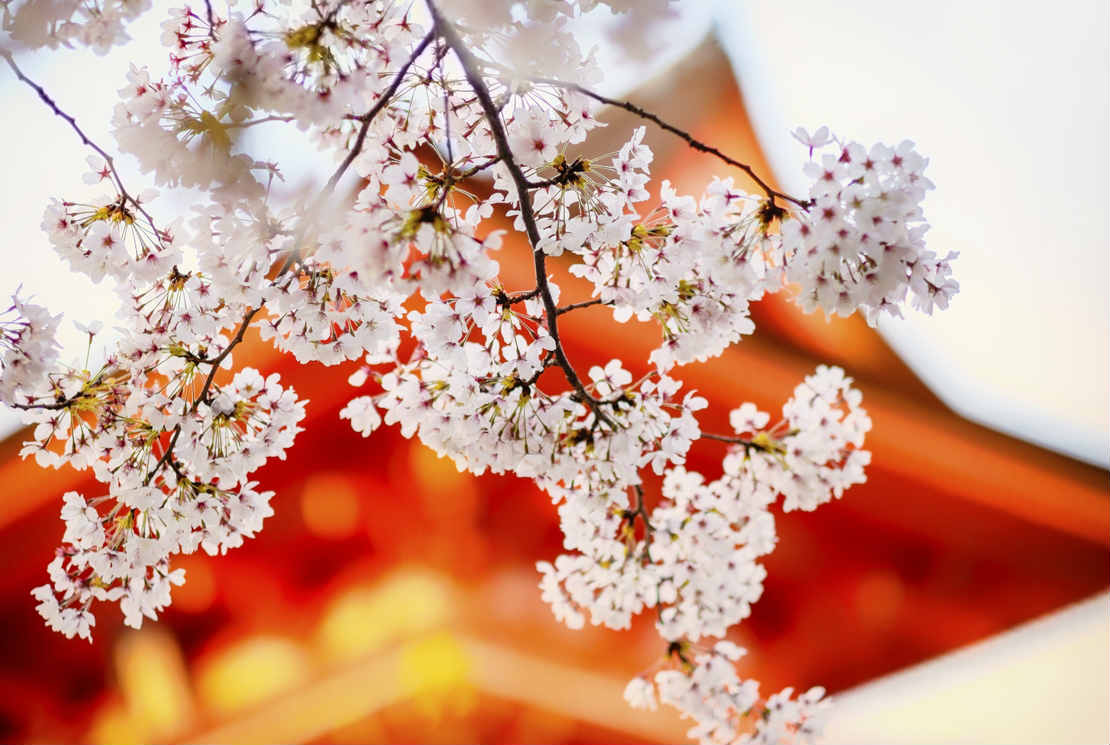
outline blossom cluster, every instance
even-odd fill
[[[172,555],[202,549],[214,555],[238,546],[261,529],[263,520],[273,514],[268,502],[273,492],[260,492],[247,476],[271,457],[284,457],[304,415],[304,403],[297,401],[293,390],[280,386],[276,374],[264,379],[254,368],[242,368],[230,382],[188,406],[184,398],[167,396],[162,386],[136,384],[136,369],[115,364],[90,377],[86,371],[54,378],[55,389],[66,396],[66,406],[30,410],[28,419],[38,423],[22,454],[33,454],[41,465],[69,464],[90,469],[107,492],[90,500],[75,492],[66,493],[61,515],[66,528],[59,554],[48,568],[51,581],[33,592],[48,625],[68,635],[87,636],[95,620],[90,608],[94,600],[119,601],[126,625],[140,627],[144,616],[153,619],[170,601],[170,585],[184,582],[183,571],[169,569]],[[171,439],[160,456],[153,447],[162,434]]]
[[[759,695],[759,684],[753,681],[742,681],[737,677],[734,665],[747,651],[728,641],[719,641],[709,649],[699,650],[688,644],[674,643],[668,649],[667,667],[656,672],[651,679],[641,676],[634,678],[625,689],[625,699],[635,708],[655,710],[657,698],[687,713],[698,722],[689,734],[700,742],[727,745],[774,745],[789,740],[813,743],[821,731],[831,706],[822,687],[815,687],[795,697],[789,687],[761,702]]]
[[[562,622],[627,628],[636,614],[653,609],[667,668],[628,686],[633,704],[670,703],[698,722],[690,735],[704,742],[732,742],[751,726],[759,743],[816,733],[826,709],[821,690],[759,698],[757,685],[736,676],[740,650],[723,639],[763,592],[763,558],[776,544],[774,508],[812,510],[863,480],[869,419],[843,370],[821,367],[798,386],[776,423],[749,403],[731,412],[732,434],[704,433],[697,414],[709,404],[676,377],[679,366],[713,358],[754,330],[749,306],[771,292],[794,292],[807,311],[896,313],[908,294],[923,311],[945,306],[956,289],[949,263],[924,248],[925,161],[910,145],[865,147],[818,133],[796,133],[818,158],[805,167],[814,184],[805,200],[778,193],[756,177],[760,190],[751,194],[730,177],[715,178],[700,195],[679,194],[669,182],[653,183],[645,127],[632,130],[615,153],[598,153],[589,140],[606,99],[588,88],[603,75],[592,54],[582,52],[569,24],[599,4],[591,0],[425,2],[254,0],[171,9],[162,26],[169,73],[134,64],[120,88],[111,124],[117,151],[133,156],[155,190],[128,190],[107,151],[93,144],[83,194],[47,204],[41,227],[71,269],[118,288],[123,338],[96,370],[58,366],[53,335],[60,319],[18,298],[0,321],[0,400],[22,411],[34,430],[22,453],[45,466],[87,468],[103,487],[96,495],[63,495],[64,542],[34,597],[48,625],[69,636],[90,637],[95,601],[118,602],[128,626],[156,616],[185,577],[173,557],[198,550],[221,554],[261,530],[272,497],[251,476],[266,460],[286,457],[305,415],[305,402],[274,376],[236,364],[234,350],[250,332],[301,362],[358,365],[349,382],[358,391],[339,414],[364,436],[390,424],[471,472],[510,473],[535,480],[555,503],[567,553],[539,564],[541,593]],[[125,24],[150,2],[55,3],[56,16],[36,15],[30,3],[7,2],[11,33],[31,45],[86,44],[98,52],[124,39]],[[576,368],[560,337],[559,318],[587,306],[606,307],[614,322],[652,324],[661,340],[646,360]],[[283,168],[264,138],[242,134],[285,124],[301,129],[331,171],[323,188],[290,199],[274,195]],[[499,258],[521,238],[526,235],[536,285],[506,288]],[[702,439],[727,443],[719,478],[687,470],[687,454]],[[609,2],[610,9],[648,20],[666,11],[658,3]],[[563,299],[555,267],[589,286],[587,297]],[[189,194],[189,213],[171,220],[156,216],[181,194]],[[648,472],[662,477],[658,495],[645,486]]]
[[[130,40],[125,26],[153,6],[152,0],[52,0],[48,2],[19,2],[12,0],[2,0],[2,27],[16,42],[32,47],[87,46],[100,54],[106,53],[111,47]]]
[[[61,319],[61,315],[53,316],[43,307],[19,298],[18,294],[12,296],[12,303],[0,316],[0,400],[9,403],[16,401],[25,391],[33,389],[51,369],[58,356],[59,346],[55,338]]]
[[[783,419],[767,428],[770,416],[747,403],[729,414],[736,436],[722,438],[730,443],[721,478],[707,484],[702,475],[677,465],[666,470],[658,506],[647,512],[639,486],[634,510],[627,495],[587,488],[552,491],[563,502],[559,510],[568,553],[538,565],[543,596],[559,619],[572,628],[582,628],[587,617],[593,623],[619,629],[629,627],[632,615],[655,608],[659,634],[676,649],[706,637],[725,637],[728,629],[746,617],[762,593],[766,571],[758,561],[775,548],[777,537],[771,507],[781,494],[784,510],[811,510],[839,495],[850,485],[862,482],[870,454],[861,447],[871,422],[860,406],[859,393],[839,368],[820,367],[799,386],[783,408]],[[690,736],[712,742],[732,740],[719,737],[725,722],[752,708],[756,696],[745,704],[724,706],[733,713],[722,719],[712,690],[733,698],[738,684],[731,666],[724,682],[710,686],[706,679],[718,676],[711,668],[722,664],[714,657],[700,657],[655,678],[663,699],[698,721]],[[800,712],[796,718],[776,720],[797,729],[806,718]],[[684,686],[702,695],[696,705],[690,703],[691,692],[675,693]],[[644,526],[639,537],[633,528],[638,518]],[[789,700],[789,690],[778,698]]]
[[[960,286],[951,276],[951,262],[958,254],[952,251],[942,258],[925,248],[924,235],[928,228],[920,203],[934,184],[922,174],[928,162],[908,140],[893,148],[879,142],[869,148],[857,142],[842,143],[822,127],[812,136],[800,128],[794,135],[821,157],[806,164],[805,172],[813,181],[809,194],[811,206],[805,215],[783,222],[783,250],[791,259],[786,277],[802,286],[797,300],[808,311],[821,307],[826,313],[845,316],[861,309],[872,323],[881,312],[901,317],[900,307],[909,292],[915,307],[930,314],[935,306],[944,310]]]

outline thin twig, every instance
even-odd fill
[[[14,402],[9,403],[5,402],[6,405],[23,410],[63,410],[69,408],[78,396],[59,402],[38,404],[34,403],[22,404]]]
[[[215,30],[215,25],[213,9],[211,4],[211,0],[204,0],[208,25],[209,27],[209,36],[212,41],[216,41]]]
[[[390,86],[374,106],[361,117],[362,125],[354,146],[332,176],[316,201],[316,207],[332,192],[345,171],[361,151],[371,123],[378,113],[386,106],[398,89],[409,68],[435,37],[435,33],[429,33],[419,44],[399,70]],[[221,353],[215,357],[204,361],[212,366],[200,392],[190,409],[190,413],[195,412],[199,406],[207,397],[220,364],[243,339],[245,333],[255,315],[263,309],[261,305],[247,312],[239,326],[235,335]],[[147,476],[147,484],[155,476],[158,470],[169,460],[180,433],[180,425],[177,425],[165,452]],[[290,254],[282,268],[278,272],[279,277],[296,261],[298,251],[294,250]]]
[[[557,308],[556,313],[560,315],[582,308],[598,305],[611,305],[613,301],[604,301],[600,298],[595,298],[590,300],[570,304]]]
[[[718,441],[733,444],[741,445],[747,450],[756,450],[766,452],[775,452],[773,448],[763,445],[752,440],[743,438],[736,436],[731,436],[702,432],[699,438]]]
[[[639,517],[643,521],[645,528],[645,540],[650,543],[650,535],[655,531],[649,520],[649,517],[644,504],[644,491],[642,485],[637,484],[633,487],[636,494],[636,509],[628,511],[629,518]]]
[[[149,485],[150,483],[165,464],[169,461],[181,432],[181,426],[179,424],[174,427],[173,433],[165,450],[160,458],[148,473],[144,481],[144,485]]]
[[[477,165],[456,174],[456,178],[459,180],[469,178],[491,167],[500,161],[499,157],[488,156],[492,159],[481,165]]]
[[[44,88],[26,76],[16,63],[12,54],[7,49],[0,49],[0,53],[18,78],[34,90],[42,101],[58,116],[67,122],[83,143],[103,158],[111,174],[116,187],[122,199],[133,206],[147,221],[154,232],[155,239],[162,243],[163,233],[156,226],[153,219],[137,199],[127,191],[117,170],[112,156],[88,137],[78,124],[73,116],[65,112],[47,92]]]
[[[777,197],[790,202],[804,209],[809,209],[810,202],[799,199],[774,189],[756,173],[752,167],[725,154],[718,149],[695,138],[687,132],[663,120],[657,115],[629,102],[607,97],[575,83],[547,78],[533,78],[532,82],[550,85],[556,87],[575,91],[605,104],[621,108],[639,117],[652,122],[661,128],[681,138],[694,150],[715,156],[724,162],[745,172],[764,192],[771,201]],[[542,182],[533,186],[541,186]]]
[[[235,335],[221,353],[210,361],[211,369],[197,398],[190,409],[195,412],[201,402],[205,400],[213,382],[217,370],[225,358],[229,355],[233,348],[243,341],[244,335],[255,315],[262,309],[261,305],[248,311],[244,316]]]
[[[294,247],[277,273],[277,277],[283,274],[301,257],[299,247],[310,222],[316,215],[323,203],[334,191],[337,184],[353,161],[362,151],[372,121],[388,104],[400,86],[410,67],[436,37],[435,31],[428,33],[416,47],[396,74],[390,85],[370,110],[356,119],[361,122],[361,126],[351,149],[329,179],[325,186],[313,202],[294,242]]]
[[[558,312],[549,287],[546,271],[546,254],[539,248],[540,236],[528,193],[528,181],[515,159],[503,124],[489,91],[478,70],[478,63],[462,41],[454,28],[442,15],[432,0],[426,0],[435,24],[434,29],[455,53],[489,123],[498,154],[510,173],[519,194],[520,215],[533,250],[534,265],[537,287],[544,306],[548,330],[555,345],[554,351],[557,361],[575,392],[575,397],[591,409],[596,418],[616,431],[618,425],[601,407],[600,403],[587,392],[576,371],[568,359],[559,336],[557,321]]]
[[[540,293],[540,288],[536,287],[529,291],[517,293],[511,295],[499,289],[494,292],[497,304],[502,307],[509,307],[515,304],[537,297]]]
[[[701,438],[709,439],[734,444],[740,444],[748,442],[742,438],[735,436],[731,436],[702,432],[700,435]]]
[[[400,86],[409,68],[435,38],[436,34],[433,30],[425,36],[398,71],[390,85],[380,98],[368,112],[360,117],[362,125],[351,150],[329,180],[325,188],[325,194],[330,194],[351,163],[361,152],[371,123],[379,112],[388,104]]]

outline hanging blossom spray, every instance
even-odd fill
[[[272,498],[250,475],[270,458],[284,458],[305,417],[305,403],[275,376],[235,364],[232,353],[250,327],[301,362],[362,362],[349,383],[361,389],[340,414],[365,436],[385,422],[473,473],[510,473],[534,479],[557,507],[566,553],[537,564],[542,595],[562,623],[627,628],[633,616],[651,609],[661,638],[661,661],[629,683],[625,695],[632,706],[672,705],[696,722],[689,735],[705,743],[811,741],[828,711],[822,688],[760,696],[758,684],[737,676],[742,649],[723,638],[761,596],[765,570],[759,561],[776,546],[773,508],[812,510],[865,480],[867,415],[843,370],[822,366],[800,383],[775,419],[746,402],[730,412],[730,433],[703,432],[696,414],[708,404],[671,376],[680,366],[713,358],[754,330],[748,306],[766,294],[788,290],[806,311],[899,315],[906,300],[925,313],[946,306],[957,290],[949,262],[926,248],[922,200],[933,186],[912,143],[868,146],[800,128],[793,134],[809,152],[810,192],[800,198],[777,191],[750,168],[639,107],[595,92],[603,73],[592,54],[583,54],[568,23],[600,3],[650,22],[666,10],[667,0],[499,0],[254,0],[173,8],[162,25],[168,73],[132,65],[114,108],[112,149],[93,142],[63,108],[1,49],[11,71],[60,117],[91,151],[83,187],[46,205],[42,226],[55,250],[78,272],[118,287],[124,337],[96,371],[58,365],[57,316],[17,295],[0,319],[0,399],[35,426],[21,453],[42,465],[90,470],[102,487],[94,494],[63,494],[64,536],[45,585],[32,590],[46,624],[68,636],[91,637],[96,602],[118,603],[130,627],[155,618],[185,578],[173,556],[200,550],[220,555],[261,530]],[[127,24],[152,6],[150,0],[64,0],[47,4],[7,0],[2,12],[10,43],[30,47],[88,46],[99,53],[128,40]],[[679,194],[666,180],[650,190],[652,154],[637,127],[615,154],[592,154],[588,137],[605,105],[619,107],[717,157],[756,189],[749,193],[730,176],[713,179],[700,195]],[[588,306],[607,306],[615,322],[653,323],[661,335],[645,376],[634,378],[619,359],[583,371],[568,357],[559,332],[562,316]],[[244,149],[243,130],[285,125],[306,131],[331,172],[322,190],[290,206],[270,196],[281,163]],[[507,219],[528,240],[536,283],[531,288],[504,288],[496,255]],[[721,476],[712,481],[684,467],[687,451],[700,438],[726,443]],[[203,194],[188,216],[166,222],[152,187]],[[564,300],[548,269],[553,259],[593,287],[589,296]],[[123,182],[112,153],[133,155],[148,182],[141,193]],[[660,493],[646,495],[642,477],[648,470],[662,477]],[[344,178],[358,182],[353,200],[335,192]]]

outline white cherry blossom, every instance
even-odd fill
[[[755,330],[750,307],[770,292],[791,291],[806,311],[899,315],[905,302],[926,313],[945,308],[958,288],[948,255],[925,247],[926,160],[911,143],[869,146],[799,127],[792,135],[810,151],[810,192],[798,198],[774,190],[756,172],[634,104],[610,99],[592,89],[604,73],[567,24],[602,3],[634,25],[656,22],[667,3],[581,0],[380,2],[237,0],[164,9],[161,40],[168,60],[136,61],[116,85],[111,148],[96,142],[5,53],[7,64],[91,151],[43,211],[42,232],[72,270],[117,288],[123,337],[96,370],[60,365],[54,336],[61,318],[17,295],[0,318],[0,401],[19,410],[33,430],[21,453],[45,467],[71,466],[95,477],[95,492],[62,494],[63,543],[32,596],[49,628],[90,640],[100,603],[118,604],[125,624],[138,627],[171,604],[173,587],[186,581],[176,557],[201,550],[219,556],[257,534],[274,511],[254,472],[271,458],[285,458],[305,419],[306,405],[280,378],[243,365],[237,348],[250,330],[300,362],[358,363],[348,382],[358,389],[338,415],[365,437],[394,424],[463,470],[529,477],[551,497],[565,553],[537,558],[541,596],[568,627],[629,628],[634,616],[650,611],[661,638],[661,661],[630,682],[624,696],[635,707],[670,704],[695,721],[689,736],[705,743],[813,741],[828,713],[822,689],[760,697],[758,684],[738,677],[743,650],[725,638],[763,593],[763,559],[776,546],[775,511],[817,508],[866,478],[868,417],[844,370],[822,366],[800,383],[776,420],[750,403],[735,402],[728,433],[704,432],[697,414],[710,403],[676,377],[676,368],[717,356]],[[97,54],[127,40],[128,22],[155,5],[147,0],[9,1],[4,18],[13,41],[29,47],[89,47]],[[601,153],[590,141],[603,105],[618,106],[733,167],[690,195],[653,178],[645,125],[624,133],[617,152]],[[611,359],[586,369],[567,354],[559,319],[595,304],[616,324],[649,324],[660,340],[644,360]],[[262,132],[281,125],[300,128],[316,149],[322,187],[288,196],[281,159]],[[501,262],[523,242],[535,285],[507,288]],[[712,480],[686,467],[692,447],[723,447],[720,476]],[[132,155],[145,178],[126,185],[115,166],[114,153]],[[587,291],[567,298],[558,285],[563,266]],[[171,199],[189,206],[176,220],[163,215]],[[663,477],[658,492],[644,486],[649,472]],[[100,327],[74,319],[91,340]],[[503,216],[519,235],[506,242]]]

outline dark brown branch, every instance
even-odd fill
[[[560,183],[558,176],[541,181],[530,181],[526,182],[529,189],[540,189],[555,185]]]
[[[410,67],[436,37],[434,30],[425,36],[398,71],[387,89],[368,112],[355,118],[362,123],[355,141],[350,151],[331,176],[321,192],[314,201],[294,243],[294,248],[278,271],[277,276],[284,274],[300,257],[299,247],[304,237],[304,233],[308,225],[307,221],[313,219],[323,203],[334,191],[337,184],[353,161],[362,151],[371,124],[375,118],[391,100],[403,81]]]
[[[748,442],[747,440],[736,436],[729,436],[703,432],[700,435],[701,438],[714,440],[734,444],[744,444]]]
[[[490,160],[483,164],[474,166],[458,173],[454,176],[457,180],[461,180],[469,178],[491,167],[500,161],[499,158],[493,157]]]
[[[698,140],[687,132],[663,120],[657,115],[630,102],[609,98],[575,83],[547,78],[534,78],[533,82],[575,91],[602,103],[623,109],[639,117],[652,122],[661,128],[681,138],[694,150],[714,156],[726,163],[743,171],[760,187],[771,201],[778,198],[788,201],[804,209],[809,209],[810,203],[776,190],[760,177],[751,166],[728,156],[718,149]],[[536,187],[545,185],[543,181],[532,185]]]
[[[718,441],[733,444],[742,445],[747,451],[756,450],[764,452],[776,452],[774,448],[743,438],[736,436],[731,436],[702,432],[699,438]]]
[[[462,41],[451,23],[444,18],[434,3],[428,0],[427,4],[435,22],[434,30],[454,52],[460,63],[470,86],[474,91],[489,124],[499,157],[509,171],[518,191],[520,214],[532,247],[537,288],[544,305],[548,330],[555,345],[554,352],[557,361],[575,392],[574,398],[588,406],[598,420],[605,422],[612,429],[618,429],[615,421],[603,411],[599,402],[588,393],[573,366],[567,357],[560,338],[557,323],[558,312],[551,294],[546,271],[546,256],[539,247],[540,237],[528,193],[528,181],[515,159],[502,121],[488,89],[478,70],[479,64]]]
[[[511,295],[498,288],[494,293],[497,304],[501,307],[509,307],[513,305],[527,300],[536,297],[540,294],[540,288],[537,287],[529,291]]]
[[[201,402],[205,400],[213,382],[216,372],[223,361],[231,352],[235,346],[242,342],[246,331],[255,315],[261,310],[262,306],[248,310],[244,316],[235,335],[221,353],[215,357],[208,363],[212,367],[197,398],[191,408],[191,412],[195,412]]]
[[[181,429],[180,425],[176,425],[170,440],[165,450],[160,458],[148,473],[144,481],[144,485],[149,485],[150,483],[165,464],[169,461],[180,435]]]
[[[261,306],[248,311],[244,316],[234,336],[220,354],[206,362],[210,368],[199,394],[189,409],[189,414],[194,413],[202,402],[206,400],[220,365],[237,345],[242,342],[246,331],[254,317],[261,310]],[[181,427],[179,423],[174,427],[172,436],[160,458],[146,476],[144,484],[149,484],[165,464],[169,462],[181,432]]]
[[[582,308],[598,305],[611,305],[613,301],[604,301],[600,298],[595,298],[590,300],[570,304],[557,308],[556,313],[560,315]]]
[[[629,521],[638,517],[643,521],[645,528],[645,540],[650,543],[650,536],[655,531],[649,520],[649,517],[644,504],[644,491],[642,485],[637,484],[633,487],[636,494],[636,509],[626,511],[626,515]]]
[[[432,31],[422,39],[396,74],[390,85],[370,110],[359,118],[362,123],[354,144],[351,150],[329,180],[324,190],[325,195],[330,194],[353,160],[360,154],[366,139],[370,125],[379,112],[388,104],[400,86],[410,67],[436,37],[436,33]]]
[[[8,406],[18,409],[25,410],[53,410],[58,411],[68,409],[81,399],[91,397],[82,390],[67,398],[58,399],[57,394],[53,403],[30,403],[22,404],[14,402],[3,402]],[[104,369],[86,383],[86,387],[90,384],[98,384],[102,381],[105,371]],[[44,398],[44,396],[28,396],[28,398]]]
[[[215,24],[213,10],[211,3],[211,0],[204,0],[208,25],[209,27],[209,36],[212,41],[216,41],[215,30]]]
[[[69,408],[77,398],[75,397],[60,402],[36,404],[31,403],[23,404],[13,402],[5,404],[12,407],[23,410],[63,410]]]

